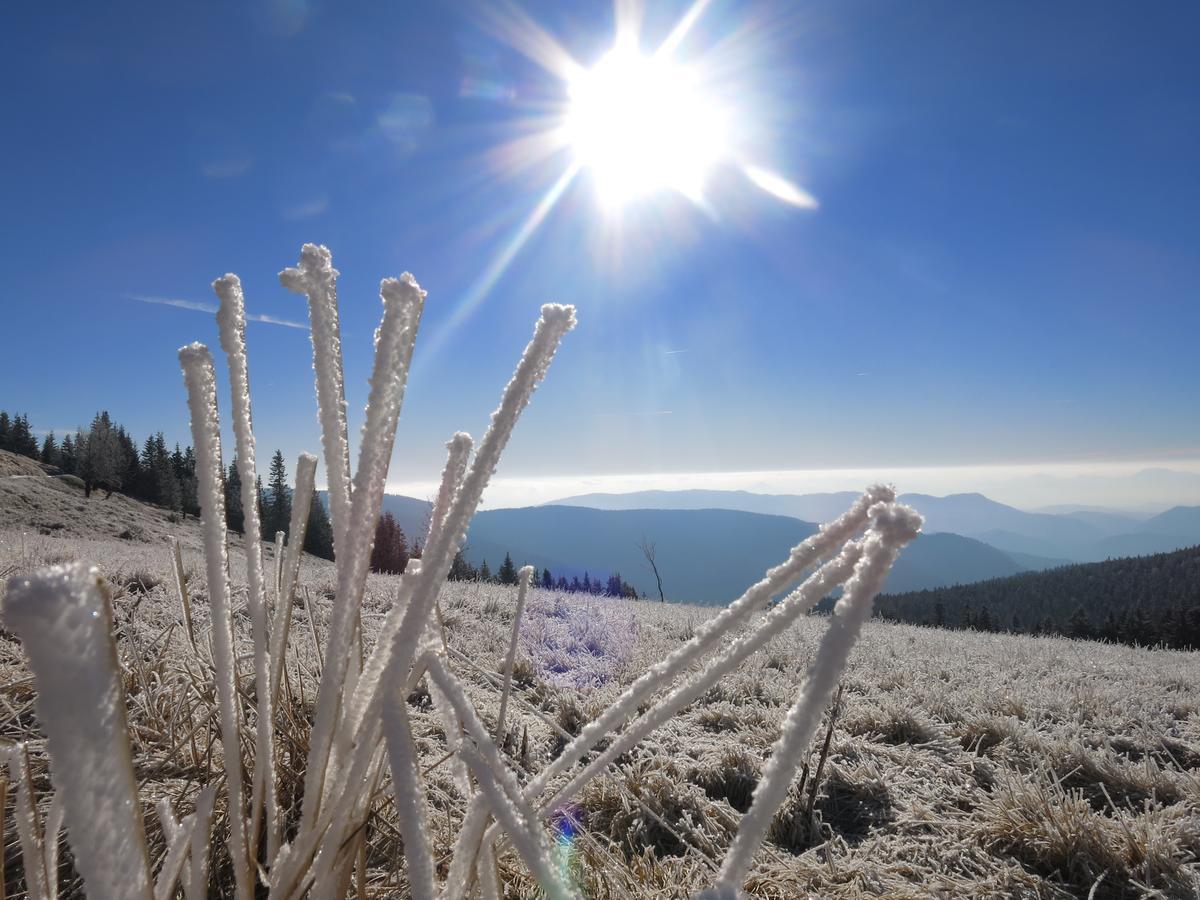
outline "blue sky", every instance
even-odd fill
[[[241,275],[252,313],[303,323],[305,305],[276,282],[306,240],[329,245],[339,268],[350,409],[365,402],[379,278],[411,270],[429,294],[390,480],[399,487],[432,481],[454,429],[480,434],[543,301],[575,302],[580,320],[515,435],[499,475],[513,479],[570,478],[635,474],[1042,465],[1199,465],[1200,55],[1193,52],[1200,11],[1194,3],[709,3],[675,53],[707,71],[735,109],[743,157],[803,187],[820,206],[797,209],[754,187],[733,164],[713,168],[701,203],[665,190],[615,212],[602,210],[588,170],[579,172],[504,267],[498,263],[573,158],[569,147],[542,158],[514,149],[563,110],[567,88],[528,54],[534,22],[580,65],[592,66],[613,43],[612,5],[536,3],[514,6],[287,2],[20,6],[8,11],[0,201],[6,221],[0,407],[27,411],[36,427],[72,428],[105,407],[140,438],[153,429],[185,442],[187,420],[175,349],[194,339],[218,345],[211,316],[138,298],[212,304],[211,279],[230,270]],[[253,322],[248,335],[259,447],[318,450],[307,331]],[[652,51],[689,7],[666,2],[644,12],[641,46]]]

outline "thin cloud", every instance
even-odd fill
[[[253,158],[240,158],[209,161],[202,165],[202,171],[205,177],[216,180],[236,178],[246,174],[253,165]]]
[[[682,354],[688,352],[687,349],[672,349],[663,351],[663,355],[673,355]]]
[[[183,299],[140,295],[127,295],[127,298],[139,302],[213,314],[217,313],[218,305]],[[305,323],[284,319],[267,314],[246,313],[246,320],[305,330],[309,330],[309,326]]]

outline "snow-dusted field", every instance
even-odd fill
[[[746,886],[754,896],[1089,896],[1198,896],[1200,887],[1200,656],[1054,639],[950,632],[871,622],[850,661],[826,763],[815,780],[826,723],[815,741],[806,785],[778,813]],[[770,645],[634,750],[555,818],[559,860],[587,897],[684,897],[711,882],[826,623],[811,617]],[[170,582],[169,550],[163,541],[46,536],[0,531],[0,573],[18,574],[52,562],[83,558],[97,564],[115,589],[115,612],[134,742],[134,760],[152,846],[160,856],[164,846],[152,807],[160,796],[186,812],[203,786],[221,777],[212,689],[188,642],[183,613]],[[532,591],[525,613],[505,752],[524,778],[546,766],[572,734],[631,681],[687,638],[712,609]],[[489,728],[497,717],[499,677],[516,602],[515,588],[450,583],[440,597],[449,661]],[[279,778],[290,821],[294,817],[334,578],[332,565],[305,557],[300,605],[291,634]],[[465,808],[447,756],[442,727],[423,682],[407,701],[434,810],[429,822],[434,855],[447,858]],[[0,741],[29,741],[39,799],[47,803],[44,747],[33,712],[33,686],[18,642],[0,632]],[[369,896],[405,896],[408,887],[389,789],[380,788],[368,832],[364,885]],[[204,655],[208,634],[203,568],[192,525],[180,526],[196,629]],[[364,610],[365,641],[391,604],[397,579],[371,575]],[[11,798],[5,810],[6,897],[24,896]],[[499,856],[503,877],[523,896],[539,895],[515,851]],[[244,586],[234,597],[238,652],[250,652]],[[245,577],[241,553],[235,547],[229,566],[235,586]],[[64,854],[64,894],[79,891]],[[213,840],[213,871],[223,870],[222,841]],[[252,690],[251,664],[243,660],[243,690]],[[813,782],[817,787],[811,816],[806,811]]]

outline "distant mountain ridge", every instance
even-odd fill
[[[1067,513],[1029,512],[1003,504],[977,493],[954,494],[943,497],[915,493],[901,495],[900,499],[912,505],[926,517],[926,533],[948,532],[974,538],[1018,557],[1039,557],[1049,561],[1091,562],[1121,556],[1170,551],[1200,543],[1200,507],[1179,506],[1148,519],[1097,510],[1078,510]],[[607,509],[668,508],[686,509],[719,508],[792,516],[807,521],[826,521],[843,511],[857,495],[853,491],[799,495],[759,494],[743,491],[686,490],[682,491],[644,491],[621,494],[585,494],[562,499],[554,503]]]
[[[647,595],[655,594],[654,580],[638,546],[643,536],[657,545],[657,560],[668,599],[705,604],[727,604],[760,578],[766,569],[783,561],[793,546],[815,531],[816,525],[788,517],[732,510],[598,510],[585,507],[546,506],[482,511],[475,516],[467,536],[466,557],[475,565],[486,559],[493,571],[508,551],[516,563],[551,569],[553,575],[606,577],[614,571]],[[909,590],[1003,576],[1024,570],[1007,555],[981,542],[954,534],[931,534],[920,537],[903,553],[888,582],[892,590]]]

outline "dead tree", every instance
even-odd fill
[[[656,564],[656,543],[647,541],[644,534],[639,546],[648,563],[651,568],[656,579],[658,591],[660,595],[660,601],[665,603],[665,598],[660,574]]]

